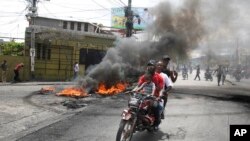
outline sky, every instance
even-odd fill
[[[38,14],[39,16],[55,18],[62,19],[70,19],[75,20],[92,22],[101,23],[106,26],[111,26],[111,7],[123,7],[128,4],[128,0],[39,0],[37,7],[38,7]],[[7,37],[24,38],[25,27],[29,26],[27,20],[25,16],[28,12],[29,2],[33,0],[0,0],[1,5],[0,6],[0,37]],[[162,0],[142,0],[132,0],[132,6],[137,7],[150,7],[154,6]]]

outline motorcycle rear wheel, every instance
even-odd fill
[[[133,122],[126,120],[121,120],[120,123],[118,131],[116,137],[116,141],[131,141],[133,133]]]

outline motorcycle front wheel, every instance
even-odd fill
[[[116,141],[131,141],[133,133],[133,122],[129,120],[121,120],[120,123],[118,131],[116,137]]]

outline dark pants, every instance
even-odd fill
[[[220,84],[220,83],[222,75],[220,74],[218,74],[217,77],[218,87]]]
[[[75,80],[78,76],[78,72],[74,72],[74,78]]]
[[[154,124],[155,126],[159,126],[159,125],[161,122],[161,117],[160,116],[163,109],[164,108],[160,106],[159,102],[157,102],[157,105],[153,106],[154,116],[155,114],[155,119],[156,119]]]
[[[199,73],[197,73],[194,79],[195,81],[197,77],[198,77],[200,81],[200,78]]]
[[[16,82],[20,82],[21,81],[19,77],[19,71],[15,70],[14,71],[14,75],[15,73],[14,78],[15,83]]]
[[[226,75],[222,75],[222,85],[224,85],[224,82],[226,78]]]
[[[168,98],[168,94],[163,94],[165,95],[161,97],[164,101],[164,106],[163,104],[164,107],[163,108],[165,109]]]

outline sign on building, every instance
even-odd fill
[[[133,28],[136,29],[145,29],[148,24],[149,24],[152,19],[149,14],[147,8],[137,7],[132,7],[133,15],[134,15],[133,22]],[[117,28],[124,29],[126,28],[125,23],[126,23],[126,19],[125,14],[124,7],[119,7],[121,8],[111,8],[111,25],[113,28]],[[141,21],[138,21],[139,20]]]

